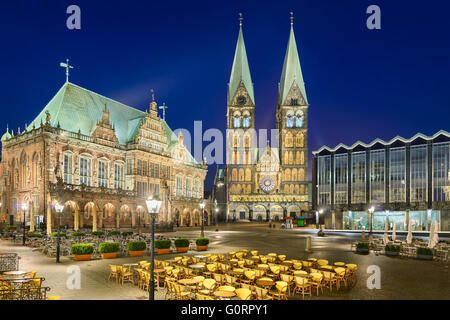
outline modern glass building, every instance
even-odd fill
[[[431,223],[437,222],[440,231],[450,231],[450,133],[442,130],[431,137],[419,133],[408,140],[398,136],[387,142],[377,138],[368,145],[359,141],[351,146],[340,144],[332,149],[325,146],[314,152],[312,164],[313,176],[312,181],[313,187],[312,194],[313,208],[322,213],[326,228],[357,230],[376,230],[384,230],[387,218],[390,230],[396,223],[396,230],[407,230],[410,219],[414,231],[429,231]],[[369,208],[374,208],[374,213],[370,213]]]

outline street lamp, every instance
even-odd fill
[[[58,203],[55,204],[55,209],[58,214],[58,220],[57,239],[57,243],[56,258],[56,262],[59,263],[60,261],[60,225],[61,215],[64,208],[64,205],[62,205]]]
[[[151,216],[152,225],[151,230],[151,256],[150,285],[149,300],[154,300],[154,253],[155,249],[154,244],[154,234],[155,218],[158,214],[160,210],[162,202],[157,196],[155,197],[150,196],[146,201],[147,208],[149,213]]]
[[[202,209],[201,214],[201,237],[204,237],[204,210],[205,204],[206,203],[202,202],[200,204],[201,211]]]
[[[25,239],[26,235],[25,228],[26,220],[26,216],[27,204],[25,203],[23,203],[21,207],[22,207],[23,213],[23,244],[25,247]]]

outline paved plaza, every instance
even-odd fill
[[[326,232],[326,237],[317,237],[315,233],[302,230],[269,229],[266,224],[254,225],[219,225],[219,231],[215,231],[216,227],[207,227],[204,235],[210,239],[209,253],[226,253],[233,250],[246,249],[255,249],[264,254],[272,252],[287,255],[287,259],[303,259],[311,257],[326,259],[332,262],[339,261],[358,264],[357,281],[353,287],[331,292],[327,289],[318,298],[314,295],[305,299],[450,299],[449,262],[425,261],[408,258],[392,257],[377,255],[372,252],[368,255],[359,255],[351,251],[351,243],[361,238],[360,234]],[[36,250],[11,241],[0,240],[0,252],[16,252],[21,256],[20,269],[27,271],[38,270],[38,275],[46,278],[44,285],[51,287],[50,295],[58,295],[63,299],[71,300],[88,299],[110,300],[147,299],[149,295],[132,284],[121,285],[107,281],[109,273],[108,264],[116,264],[133,263],[144,259],[149,260],[150,256],[138,257],[123,257],[112,260],[95,260],[78,262],[69,257],[61,257],[61,264],[56,264],[55,259],[46,256]],[[65,284],[69,276],[67,269],[73,265],[79,266],[81,273],[81,288],[77,290],[69,290]],[[372,273],[367,273],[367,268],[373,265],[380,267],[381,289],[369,289],[366,282]],[[183,229],[165,235],[169,237],[185,237],[191,239],[197,238],[201,232],[197,229]],[[312,236],[312,253],[305,252],[307,236]],[[157,256],[158,259],[171,259],[178,254]],[[163,290],[155,294],[156,299],[164,299]],[[193,250],[186,255],[196,255],[197,251]]]

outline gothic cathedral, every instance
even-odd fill
[[[278,90],[278,98],[276,110],[276,124],[278,135],[278,147],[272,147],[268,141],[265,147],[260,148],[258,144],[258,137],[255,127],[255,102],[254,91],[249,68],[241,24],[228,88],[227,107],[227,148],[226,185],[228,205],[227,214],[227,220],[246,220],[267,221],[271,219],[277,221],[289,216],[296,217],[305,216],[309,209],[308,194],[308,146],[307,142],[308,132],[308,103],[294,33],[292,19],[288,44]]]

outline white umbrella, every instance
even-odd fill
[[[394,220],[393,224],[392,239],[392,241],[395,241],[396,239],[396,223]]]
[[[434,224],[431,224],[430,228],[429,239],[428,247],[431,248],[435,247],[434,246]]]
[[[389,229],[388,216],[386,216],[385,225],[384,239],[384,243],[387,244],[389,242],[388,231]]]
[[[413,220],[409,219],[408,230],[408,232],[406,240],[407,244],[411,244],[412,242],[412,221]]]
[[[438,244],[439,242],[439,236],[438,232],[439,230],[438,223],[436,220],[435,225],[433,237],[433,242],[434,246]]]

